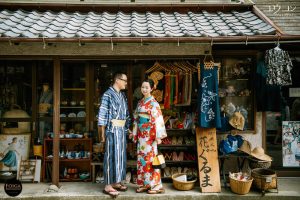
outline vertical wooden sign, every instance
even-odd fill
[[[210,192],[221,192],[220,175],[219,169],[218,154],[217,148],[216,129],[214,128],[199,128],[199,126],[196,130],[197,149],[198,157],[199,179],[200,184],[201,192],[209,193]]]

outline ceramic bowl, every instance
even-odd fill
[[[68,105],[68,102],[67,101],[63,101],[62,100],[61,105],[66,106]]]
[[[90,177],[90,174],[88,172],[84,172],[79,174],[79,178],[82,180],[86,179]]]
[[[76,106],[77,102],[76,104],[76,101],[71,101],[70,104],[72,106]]]

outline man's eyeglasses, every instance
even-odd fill
[[[118,78],[120,80],[125,81],[123,82],[127,83],[127,80],[126,79]]]

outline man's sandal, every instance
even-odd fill
[[[110,190],[112,189],[108,190],[103,189],[103,193],[109,195],[113,198],[114,198],[118,197],[119,193],[119,192],[115,190]]]
[[[120,184],[112,185],[113,188],[119,191],[127,191],[128,189],[128,187],[124,185],[119,183]]]
[[[136,189],[136,193],[141,193],[146,192],[151,188],[144,186],[142,186]]]

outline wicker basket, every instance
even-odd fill
[[[251,169],[260,168],[267,169],[271,167],[272,161],[265,161],[255,160],[249,159],[249,166]]]
[[[190,190],[194,188],[194,185],[197,180],[196,179],[191,181],[186,181],[186,182],[175,180],[175,178],[176,178],[183,175],[188,175],[184,173],[178,173],[173,175],[172,176],[173,184],[174,188],[177,188],[175,189],[185,191]]]
[[[253,182],[255,187],[261,190],[276,189],[277,189],[277,176],[275,171],[269,169],[257,168],[255,169],[253,169],[251,175],[252,176],[254,180]]]
[[[236,193],[237,194],[244,195],[248,193],[249,193],[252,183],[253,179],[251,176],[251,179],[247,181],[244,181],[236,180],[230,177],[230,185],[232,192]]]

